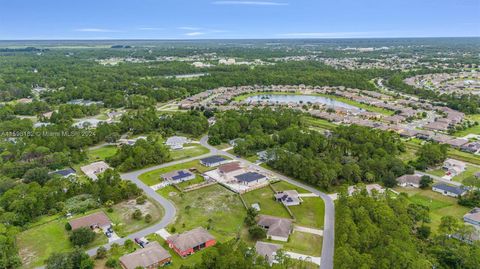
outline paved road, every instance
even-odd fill
[[[132,239],[146,236],[155,232],[165,227],[169,224],[175,220],[176,210],[174,204],[167,199],[163,197],[156,192],[140,180],[138,177],[142,174],[150,171],[169,166],[187,162],[198,159],[206,157],[212,154],[205,154],[203,155],[194,157],[171,162],[162,164],[139,170],[127,173],[121,174],[121,179],[128,180],[134,183],[148,196],[153,199],[157,202],[163,207],[164,211],[164,215],[162,219],[157,223],[153,225],[142,230],[104,245],[103,246],[108,249],[111,247],[111,244],[116,243],[121,245],[128,239]],[[90,249],[85,252],[93,257],[96,253],[98,247]]]
[[[330,196],[312,187],[270,170],[264,168],[241,158],[236,157],[236,156],[225,151],[216,149],[208,144],[208,137],[204,136],[200,141],[201,145],[209,149],[212,154],[227,156],[248,166],[253,166],[264,173],[273,174],[278,178],[286,181],[292,184],[305,189],[321,197],[325,204],[324,229],[324,233],[321,257],[321,263],[320,268],[325,269],[333,269],[334,245],[334,232],[335,220],[334,203]]]
[[[286,181],[292,184],[305,189],[321,197],[325,203],[325,210],[324,233],[321,257],[321,269],[333,269],[334,239],[334,204],[332,200],[328,195],[300,182],[294,180],[290,178],[252,163],[246,160],[237,157],[225,151],[216,149],[208,144],[208,137],[204,136],[199,143],[209,149],[210,153],[194,157],[166,163],[127,173],[121,174],[121,178],[135,183],[139,188],[143,190],[145,194],[160,204],[164,209],[164,216],[159,222],[149,227],[120,239],[108,243],[102,246],[109,249],[113,243],[122,244],[128,239],[133,239],[146,236],[155,232],[165,227],[174,221],[176,213],[175,207],[173,203],[160,195],[144,183],[138,178],[141,174],[158,169],[203,158],[213,155],[224,155],[243,163],[248,166],[253,166],[257,169],[265,173],[273,174],[278,178]],[[87,255],[94,256],[99,246],[86,251]],[[36,268],[45,268],[43,266]]]
[[[441,182],[442,183],[446,183],[452,185],[460,186],[462,185],[461,182],[446,180],[448,179],[444,179],[438,176],[433,175],[420,171],[415,171],[415,173],[416,173],[423,176],[425,175],[430,177],[435,181]]]

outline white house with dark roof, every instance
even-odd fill
[[[442,183],[431,186],[433,191],[443,194],[442,195],[458,198],[457,197],[465,195],[468,191],[468,188],[467,188],[463,186],[455,186]]]
[[[480,229],[480,208],[476,207],[463,216],[463,218],[464,222],[474,225],[476,228]]]

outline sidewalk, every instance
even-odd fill
[[[321,261],[321,257],[315,257],[306,255],[287,251],[287,252],[284,253],[289,256],[291,257],[289,258],[300,260],[309,261],[318,265],[320,265]]]

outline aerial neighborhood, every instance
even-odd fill
[[[273,1],[212,1],[185,5],[180,12],[175,1],[134,2],[128,10],[121,0],[109,11],[99,2],[92,17],[116,18],[124,24],[102,28],[87,16],[73,24],[56,23],[51,32],[73,40],[0,40],[0,268],[93,269],[224,268],[253,269],[447,268],[480,269],[480,38],[363,38],[364,34],[345,30],[326,33],[312,24],[312,32],[296,30],[299,19],[284,12],[307,12],[315,22],[324,16],[342,20],[353,15],[335,12],[328,9],[340,3]],[[20,3],[2,4],[1,36],[4,24],[19,30],[11,32],[17,36],[31,28],[45,27],[43,20],[25,25],[22,21],[35,10],[33,18],[64,19],[82,13],[84,2],[66,4],[61,17],[50,13],[56,6],[27,1],[22,9],[10,14],[9,10]],[[228,39],[236,34],[233,25],[240,19],[260,30],[272,23],[271,15],[290,22],[281,32],[258,34],[273,39]],[[474,19],[472,1],[460,1],[440,18],[447,25],[451,16],[465,16],[464,28]],[[428,19],[437,15],[434,10],[451,3],[430,3],[427,10],[420,1],[413,6],[403,3],[414,23],[418,12]],[[393,16],[390,10],[378,13],[375,5],[355,3],[354,7],[371,12],[364,19]],[[196,18],[210,14],[211,19],[216,23],[195,23]],[[146,14],[143,22],[128,20],[135,14]],[[170,32],[168,40],[149,39]],[[69,34],[59,32],[59,26],[71,28]],[[141,39],[122,39],[135,35],[142,32]],[[263,19],[259,22],[251,14],[259,14]],[[178,23],[188,17],[192,23]],[[389,0],[380,5],[393,7]],[[169,23],[159,23],[169,17]]]

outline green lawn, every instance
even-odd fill
[[[445,176],[445,170],[441,169],[437,169],[433,170],[428,170],[427,173],[435,176],[441,177]]]
[[[303,203],[297,206],[290,206],[289,208],[295,217],[297,225],[315,228],[323,228],[324,223],[324,219],[325,209],[323,200],[319,197],[302,197]]]
[[[458,131],[453,134],[456,136],[461,137],[465,136],[469,134],[480,134],[480,125],[475,125],[477,126],[473,126],[464,130]],[[475,122],[480,122],[480,114],[475,114],[471,115],[467,115],[466,117],[466,121],[467,120]]]
[[[268,186],[242,194],[242,196],[247,204],[250,205],[256,203],[260,204],[260,214],[269,215],[287,218],[291,218],[287,211],[282,204],[274,200],[274,193]]]
[[[299,193],[310,193],[310,192],[302,188],[296,186],[285,181],[281,180],[282,181],[278,181],[272,184],[272,186],[276,191],[295,190]]]
[[[311,117],[312,116],[304,116],[302,119],[306,126],[319,128],[329,130],[335,129],[335,128],[339,126],[335,124],[323,119]]]
[[[163,208],[158,204],[148,198],[146,203],[142,205],[137,205],[135,199],[127,201],[122,202],[113,206],[114,211],[110,212],[104,211],[108,216],[114,225],[114,229],[117,234],[122,237],[135,232],[152,225],[160,220],[163,215]],[[148,224],[143,218],[140,220],[136,220],[132,218],[132,214],[136,209],[140,209],[142,211],[142,215],[150,214],[152,217],[152,221]]]
[[[87,151],[87,155],[89,159],[90,162],[98,161],[100,160],[104,160],[109,157],[114,156],[117,151],[117,147],[114,145],[108,145],[97,149],[89,150]]]
[[[182,190],[189,186],[201,183],[205,181],[205,179],[200,175],[196,175],[196,177],[192,180],[187,181],[179,183],[177,186],[181,188]]]
[[[431,221],[430,225],[435,232],[440,223],[441,217],[448,215],[453,216],[461,220],[464,214],[468,212],[469,208],[458,205],[457,199],[450,197],[444,196],[431,190],[425,190],[414,188],[404,188],[398,187],[394,190],[407,193],[409,198],[410,202],[419,204],[424,205],[430,208],[430,215]]]
[[[183,148],[185,149],[177,150],[172,150],[171,152],[171,156],[173,160],[178,160],[197,156],[205,154],[209,152],[210,151],[206,148],[200,145],[196,144],[190,144],[192,145],[187,145]]]
[[[246,215],[246,211],[238,195],[229,191],[218,184],[182,194],[170,186],[157,191],[162,195],[171,200],[175,205],[177,209],[177,217],[174,224],[168,227],[175,227],[176,232],[183,232],[200,226],[207,228],[210,226],[209,232],[220,242],[225,242],[237,236],[243,225],[244,219]]]
[[[40,225],[33,224],[31,228],[17,235],[16,241],[24,268],[33,268],[43,265],[45,260],[53,253],[65,252],[74,249],[69,240],[69,233],[65,228],[65,223],[68,221],[64,218],[57,218],[57,219],[47,222],[40,221]],[[97,234],[96,239],[85,248],[96,246],[107,243],[107,237],[103,234]]]
[[[290,251],[299,253],[318,257],[321,256],[322,247],[323,239],[321,236],[302,232],[294,231],[290,236],[288,242],[283,245],[283,249]]]
[[[195,168],[202,173],[213,169],[215,168],[206,167],[200,164],[199,160],[192,160],[194,161],[187,162],[166,167],[147,172],[139,176],[139,179],[143,182],[149,186],[151,186],[159,183],[162,181],[161,176],[161,175],[171,171],[183,169]]]
[[[474,177],[474,175],[478,172],[480,172],[480,168],[475,166],[470,165],[466,165],[466,170],[459,175],[456,176],[452,178],[452,180],[460,182],[462,182],[467,178]]]

